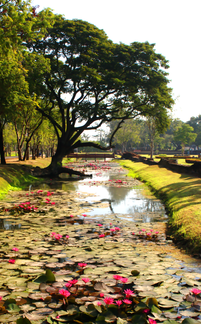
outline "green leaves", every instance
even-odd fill
[[[48,33],[45,38],[27,45],[31,51],[45,56],[50,61],[51,69],[46,75],[43,83],[39,82],[39,88],[44,85],[41,95],[47,102],[46,107],[36,107],[41,114],[47,118],[54,127],[57,134],[60,159],[75,148],[89,146],[100,148],[100,144],[93,142],[86,143],[79,141],[80,137],[85,130],[97,129],[103,124],[116,119],[121,122],[126,119],[135,117],[139,115],[146,116],[154,116],[164,130],[167,118],[167,111],[173,103],[171,96],[171,89],[167,87],[168,81],[164,70],[168,68],[166,59],[161,55],[155,53],[153,44],[136,42],[129,45],[111,43],[104,31],[85,21],[79,20],[67,20],[60,16],[55,16],[55,23],[53,27],[48,29]],[[77,126],[77,121],[82,121],[82,127]],[[65,94],[68,100],[63,99]]]
[[[26,317],[22,317],[20,318],[15,322],[18,324],[31,324],[31,323]]]
[[[44,274],[35,279],[34,282],[41,283],[51,282],[55,282],[55,277],[53,273],[50,269],[47,269],[46,272],[46,274]]]

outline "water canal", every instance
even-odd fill
[[[185,318],[190,317],[200,321],[200,303],[198,295],[196,301],[190,290],[194,288],[201,289],[201,272],[200,261],[186,255],[176,248],[171,241],[166,240],[165,233],[165,224],[168,219],[163,204],[140,182],[127,176],[125,171],[116,164],[86,162],[73,164],[70,166],[94,175],[92,178],[77,180],[70,178],[66,181],[62,181],[43,183],[40,188],[31,183],[25,192],[11,192],[1,205],[0,270],[0,297],[3,297],[0,306],[4,306],[7,300],[14,299],[19,300],[18,311],[12,312],[0,309],[0,323],[12,323],[22,314],[32,321],[39,323],[46,323],[45,318],[49,317],[49,324],[53,320],[58,324],[61,317],[61,323],[70,317],[69,313],[65,313],[58,292],[60,288],[65,288],[65,281],[75,278],[82,287],[82,278],[87,276],[93,283],[101,283],[105,296],[116,298],[121,297],[120,291],[121,285],[113,289],[116,283],[113,277],[115,273],[129,280],[125,288],[134,289],[137,298],[157,298],[157,310],[150,312],[150,316],[159,323],[169,319],[181,322]],[[89,291],[84,293],[85,297],[80,297],[74,300],[68,307],[73,307],[88,303],[103,303],[98,293],[92,292],[92,285],[89,285]],[[43,275],[48,268],[56,276],[56,281],[42,286],[37,283],[38,276]],[[84,272],[78,268],[78,262],[86,262],[87,266]],[[61,239],[56,239],[52,233],[60,233]],[[76,292],[70,287],[71,296]],[[17,247],[18,251],[14,251],[12,247]],[[31,205],[32,211],[26,208]]]

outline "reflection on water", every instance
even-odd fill
[[[74,183],[75,189],[78,192],[86,192],[90,194],[88,198],[85,198],[85,202],[92,203],[97,200],[101,202],[108,202],[108,207],[103,208],[98,206],[93,208],[90,212],[86,212],[90,216],[111,214],[115,214],[122,219],[126,217],[128,220],[128,215],[135,221],[150,222],[160,220],[166,220],[167,218],[165,211],[164,205],[158,200],[153,196],[152,198],[148,198],[143,195],[144,191],[141,186],[138,188],[132,188],[120,186],[112,186],[100,185],[100,182],[112,180],[117,179],[126,180],[127,177],[125,173],[123,174],[115,173],[111,170],[112,171],[107,170],[106,172],[102,172],[101,175],[93,172],[93,178],[91,179],[87,178]]]
[[[83,200],[80,199],[82,206],[90,207],[92,211],[87,211],[87,216],[99,216],[115,214],[119,219],[127,219],[138,222],[144,222],[163,221],[167,220],[167,216],[165,213],[165,209],[162,203],[153,196],[148,198],[144,196],[143,184],[142,186],[133,188],[113,185],[109,180],[119,179],[124,180],[128,179],[125,173],[115,173],[112,169],[110,170],[104,171],[97,173],[97,171],[90,171],[89,174],[93,173],[93,178],[87,178],[77,181],[72,178],[68,179],[71,181],[58,181],[51,183],[44,183],[38,187],[33,184],[29,186],[28,190],[34,190],[38,189],[49,190],[55,190],[57,189],[67,191],[73,191],[89,193],[89,196]],[[18,229],[22,226],[19,224],[15,224],[7,219],[0,219],[0,229]],[[100,203],[105,202],[104,206]],[[93,208],[94,201],[96,203]],[[111,184],[109,186],[105,184]]]
[[[91,185],[78,184],[78,190],[80,191],[87,192],[95,196],[91,196],[84,200],[90,203],[94,201],[94,199],[102,201],[109,201],[108,207],[105,208],[97,207],[87,213],[89,216],[111,214],[111,213],[118,214],[122,214],[121,218],[125,217],[122,215],[132,215],[133,219],[138,221],[149,222],[154,221],[154,217],[161,216],[163,219],[165,216],[165,209],[161,202],[155,199],[146,198],[142,195],[143,190],[138,188],[134,189],[122,187],[90,186]]]
[[[8,221],[10,220],[0,218],[0,229],[6,230],[10,230],[19,229],[21,228],[21,224],[16,224],[11,221]]]

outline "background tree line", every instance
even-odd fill
[[[176,151],[181,150],[183,154],[186,146],[187,147],[191,146],[191,150],[199,150],[201,147],[201,115],[195,117],[191,117],[190,120],[185,123],[178,119],[169,119],[169,125],[166,131],[162,133],[158,130],[155,123],[155,119],[151,117],[140,119],[125,121],[114,137],[115,149],[123,152],[135,150],[150,151],[152,155],[154,152],[158,153],[162,150],[171,150]],[[110,124],[109,131],[112,132],[116,122],[114,121]],[[107,139],[107,134],[105,137],[105,142]]]
[[[123,152],[135,150],[147,151],[151,151],[151,147],[157,153],[163,150],[167,150],[178,151],[190,146],[193,154],[193,150],[201,150],[201,114],[197,117],[191,117],[190,120],[185,123],[178,119],[171,119],[168,129],[162,134],[155,128],[154,121],[149,118],[147,119],[143,119],[129,120],[125,121],[114,137],[115,150],[119,150]],[[34,134],[29,144],[29,152],[33,159],[38,156],[47,157],[53,155],[56,147],[56,135],[52,126],[48,121],[44,121],[38,130]],[[19,128],[20,135],[16,133],[15,123],[10,122],[5,125],[5,149],[6,155],[10,155],[13,151],[18,152],[18,137],[20,137],[21,153],[24,157],[26,145],[26,138],[29,134],[23,133],[23,127]],[[117,122],[113,121],[110,124],[107,130],[101,129],[94,133],[95,142],[99,145],[106,145],[109,141],[110,136]],[[99,149],[88,146],[81,150],[85,152],[101,151]],[[82,137],[83,142],[88,142],[90,137],[85,134]]]

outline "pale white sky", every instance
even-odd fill
[[[173,89],[173,98],[177,100],[173,110],[173,117],[178,118],[185,122],[189,120],[193,115],[195,117],[201,114],[201,102],[200,98],[201,94],[201,44],[200,40],[201,36],[201,0],[126,0],[122,1],[116,0],[70,0],[33,0],[32,5],[40,5],[39,11],[47,7],[52,8],[54,13],[63,14],[66,19],[81,19],[93,24],[104,31],[113,42],[117,43],[121,42],[125,44],[129,44],[136,41],[154,43],[156,52],[162,54],[169,62],[170,67],[169,72],[170,87]]]

